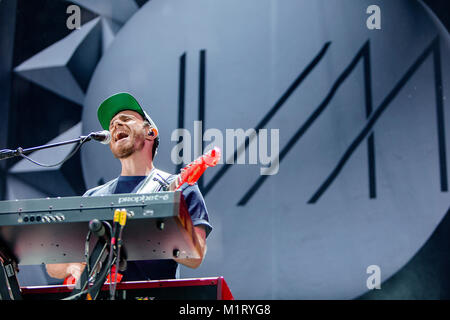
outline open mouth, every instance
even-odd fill
[[[128,138],[129,134],[128,133],[123,131],[120,131],[115,134],[115,142]]]

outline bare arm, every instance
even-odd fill
[[[205,227],[203,226],[194,226],[194,230],[195,230],[200,247],[200,258],[197,259],[193,258],[184,259],[180,258],[174,258],[175,261],[186,266],[190,268],[198,268],[201,264],[205,255],[207,250],[206,239],[206,234]]]

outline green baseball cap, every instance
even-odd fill
[[[124,110],[131,110],[136,112],[140,114],[143,118],[149,122],[151,126],[157,129],[156,125],[151,118],[142,108],[134,97],[129,93],[125,92],[121,92],[113,95],[104,100],[99,107],[97,113],[98,119],[101,125],[104,130],[109,130],[110,121],[116,114]]]

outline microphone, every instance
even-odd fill
[[[92,233],[99,238],[104,240],[105,242],[109,242],[108,235],[106,235],[105,228],[102,222],[97,219],[94,219],[89,222],[89,228]]]
[[[92,132],[88,136],[95,140],[100,142],[103,144],[109,144],[111,140],[111,133],[107,130],[102,130],[104,131]]]

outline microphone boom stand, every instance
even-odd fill
[[[29,154],[35,151],[56,147],[69,144],[82,143],[86,142],[91,140],[92,139],[89,135],[87,136],[81,136],[78,138],[66,141],[49,144],[40,146],[23,149],[24,148],[20,147],[14,150],[8,149],[6,149],[0,150],[0,160],[3,160],[15,157]]]

